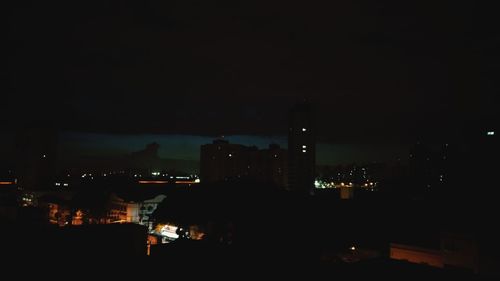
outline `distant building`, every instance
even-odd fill
[[[243,179],[265,183],[271,183],[284,188],[287,184],[287,171],[288,167],[287,162],[287,151],[274,144],[270,145],[268,149],[259,149],[256,147],[249,147],[239,144],[232,144],[225,140],[214,140],[212,144],[206,144],[201,146],[201,153],[200,157],[201,167],[201,183],[219,182],[239,179]]]
[[[72,224],[73,215],[71,203],[71,199],[74,195],[74,193],[69,191],[62,191],[58,192],[53,192],[41,193],[36,199],[37,207],[43,210],[48,212],[47,214],[48,222],[60,226],[64,226]]]
[[[278,145],[274,144],[269,146],[269,149],[261,150],[263,154],[266,174],[265,179],[269,179],[276,185],[284,187],[288,185],[288,151],[279,147]]]
[[[248,166],[248,152],[249,148],[239,144],[231,144],[225,140],[214,140],[212,144],[201,145],[200,166],[201,183],[218,182],[238,178],[247,175],[250,168]]]
[[[291,190],[304,191],[310,192],[314,189],[315,171],[315,152],[316,154],[313,120],[313,113],[311,107],[308,103],[302,103],[293,108],[290,113],[289,125],[288,148],[288,176],[288,185]]]
[[[247,174],[247,178],[259,182],[273,183],[274,184],[281,187],[285,187],[288,181],[287,174],[288,167],[287,160],[287,150],[280,148],[280,146],[276,144],[271,144],[268,149],[263,149],[259,150],[250,148],[248,151]]]
[[[18,133],[16,143],[16,151],[15,155],[16,161],[16,174],[18,177],[18,186],[24,189],[31,190],[49,189],[53,184],[53,180],[56,173],[56,157],[58,137],[57,132],[51,129],[40,129],[28,129]]]
[[[409,155],[409,179],[410,194],[415,196],[432,195],[438,195],[447,196],[447,193],[456,192],[456,187],[461,181],[463,177],[460,172],[460,165],[464,164],[459,160],[464,156],[455,142],[447,142],[440,144],[430,144],[422,142],[418,142],[411,147]]]
[[[484,192],[490,192],[494,194],[497,181],[497,163],[500,156],[500,151],[493,126],[484,127],[475,124],[469,128],[465,128],[455,137],[449,138],[441,143],[433,143],[429,141],[419,141],[411,147],[409,155],[409,188],[412,195],[440,196],[442,198],[456,197],[471,198],[467,187],[472,185],[484,186],[483,193],[478,193],[473,196],[483,196]]]
[[[124,199],[111,192],[82,192],[84,193],[74,195],[72,199],[73,219],[72,217],[73,224],[99,224],[122,223],[128,222],[139,223],[139,210],[138,203],[124,200]]]
[[[434,154],[430,146],[420,142],[417,142],[410,150],[409,158],[410,174],[410,179],[413,184],[413,191],[420,193],[424,192],[430,189],[434,183],[435,165],[432,164],[436,161],[435,160]]]
[[[127,205],[127,214],[126,221],[130,223],[139,223],[140,219],[139,210],[139,203],[132,202],[128,202]]]

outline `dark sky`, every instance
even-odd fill
[[[107,1],[36,1],[11,4],[8,8],[7,86],[4,92],[0,120],[9,127],[52,125],[66,130],[108,134],[183,134],[200,136],[231,135],[269,136],[286,134],[288,109],[299,100],[309,98],[316,110],[318,140],[326,144],[369,144],[398,145],[411,142],[423,134],[439,139],[450,134],[463,124],[475,120],[493,117],[497,110],[496,96],[499,89],[499,38],[497,10],[472,1],[466,4],[450,1],[246,1]]]

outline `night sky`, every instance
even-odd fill
[[[420,1],[327,1],[254,1],[217,3],[213,1],[108,1],[104,1],[12,3],[8,8],[7,84],[3,91],[0,118],[7,133],[28,126],[50,126],[63,130],[68,149],[112,153],[116,150],[135,151],[154,141],[161,144],[162,157],[193,159],[197,156],[199,144],[208,142],[218,135],[233,136],[235,142],[265,146],[268,141],[286,144],[287,114],[292,105],[305,98],[314,104],[319,147],[318,163],[331,163],[395,159],[406,153],[405,147],[423,135],[437,141],[453,136],[463,124],[496,117],[498,85],[500,40],[496,10],[473,2],[462,4],[455,1],[435,1],[431,4]],[[9,141],[4,139],[1,144],[4,148]]]

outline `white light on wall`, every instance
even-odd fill
[[[232,154],[231,153],[227,156],[232,157]]]
[[[488,136],[492,136],[496,134],[495,133],[494,131],[488,131],[487,134]]]
[[[304,149],[301,151],[304,153],[306,153],[306,150]]]
[[[179,237],[177,233],[177,226],[167,225],[163,227],[160,232],[161,234],[170,238],[176,239]]]
[[[304,149],[308,147],[306,145],[302,145],[303,150]]]
[[[304,132],[308,130],[306,128],[302,128],[303,133]]]

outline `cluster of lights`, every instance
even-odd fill
[[[93,178],[93,177],[91,173],[87,174],[88,173],[85,173],[81,176],[82,178],[91,177],[92,180]]]
[[[354,184],[351,182],[347,183],[341,182],[338,184],[332,181],[330,182],[319,180],[315,180],[314,184],[316,188],[322,189],[333,188],[350,187],[354,187]],[[367,182],[363,184],[362,183],[361,187],[369,188],[373,191],[374,191],[375,183],[373,182]]]
[[[32,206],[34,203],[34,196],[31,194],[24,194],[21,198],[22,205],[23,207]]]
[[[334,182],[328,182],[320,180],[315,180],[314,184],[316,188],[322,189],[333,188],[337,188],[337,187]]]

